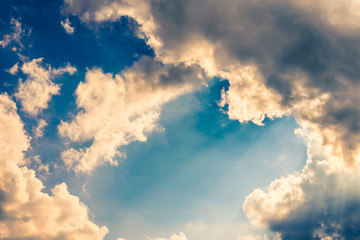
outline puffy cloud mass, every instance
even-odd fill
[[[61,136],[67,137],[73,142],[82,142],[91,141],[90,147],[78,149],[70,148],[62,153],[62,157],[66,165],[78,172],[91,172],[95,167],[104,163],[117,164],[115,156],[120,156],[119,147],[134,141],[146,141],[146,134],[158,128],[155,122],[159,119],[161,105],[173,99],[181,94],[189,92],[201,84],[203,80],[202,70],[198,66],[170,65],[164,65],[149,58],[144,57],[132,67],[115,76],[95,68],[86,73],[85,82],[80,83],[76,91],[77,105],[81,110],[71,121],[61,123],[58,129]]]
[[[357,95],[347,94],[348,90],[357,89],[357,76],[359,75],[358,58],[360,52],[357,46],[360,32],[359,15],[356,10],[360,8],[358,0],[345,1],[327,0],[318,2],[293,0],[249,1],[242,0],[234,1],[164,1],[160,0],[148,1],[138,0],[110,1],[65,1],[64,11],[73,14],[77,14],[85,21],[114,21],[123,16],[129,16],[140,24],[138,31],[140,37],[145,37],[147,42],[155,51],[157,59],[165,63],[199,64],[209,76],[219,76],[230,81],[230,93],[224,94],[222,105],[229,104],[229,116],[243,122],[252,121],[259,125],[265,116],[272,118],[292,113],[312,123],[312,127],[322,132],[323,143],[334,145],[334,152],[351,164],[354,151],[358,150],[357,138],[360,128],[358,119],[359,111],[353,103],[357,102]],[[316,105],[316,114],[306,108],[307,104]],[[329,130],[323,132],[324,126]]]
[[[318,141],[319,137],[310,133],[306,133],[308,140],[308,159],[306,165],[302,171],[283,177],[272,182],[266,190],[256,189],[247,197],[243,207],[247,215],[255,226],[262,227],[266,227],[276,232],[280,233],[281,239],[358,239],[360,235],[360,176],[359,165],[360,161],[356,161],[356,167],[351,168],[347,168],[343,166],[341,161],[332,155],[331,149],[323,147]]]
[[[0,239],[55,239],[88,239],[101,240],[108,231],[106,227],[99,227],[89,219],[87,207],[79,201],[79,198],[70,194],[65,183],[59,184],[52,189],[52,195],[41,192],[44,187],[42,183],[35,175],[35,171],[31,170],[24,166],[25,162],[23,154],[29,147],[30,138],[24,130],[23,125],[17,113],[17,109],[15,104],[8,95],[0,95],[0,214]]]
[[[43,59],[41,58],[31,60],[30,62],[25,62],[21,67],[21,71],[29,77],[24,81],[20,81],[17,92],[15,93],[15,97],[20,101],[22,106],[22,110],[28,113],[33,116],[36,116],[42,110],[47,108],[52,96],[59,94],[60,86],[59,84],[55,84],[52,79],[65,73],[73,74],[76,72],[76,68],[69,65],[69,64],[65,67],[56,69],[52,69],[51,66],[42,66],[41,63]]]
[[[309,145],[308,161],[302,172],[288,176],[273,182],[267,191],[255,190],[247,199],[244,206],[245,211],[255,225],[266,227],[281,234],[282,239],[314,239],[326,236],[335,238],[354,239],[360,236],[358,223],[359,218],[358,193],[359,173],[358,159],[360,148],[360,109],[358,105],[359,100],[360,51],[358,44],[360,37],[360,1],[325,0],[321,1],[277,0],[262,1],[230,0],[221,1],[209,0],[149,0],[113,0],[103,1],[65,0],[64,12],[77,15],[84,21],[115,21],[124,16],[131,17],[140,24],[136,32],[154,49],[157,59],[165,64],[199,65],[209,77],[216,76],[228,80],[230,84],[229,90],[223,90],[219,106],[226,107],[230,118],[245,122],[251,121],[260,126],[265,118],[276,118],[291,114],[295,116],[299,124],[308,131]]]

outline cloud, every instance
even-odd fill
[[[61,21],[61,24],[64,29],[65,29],[66,33],[71,34],[75,33],[74,32],[74,27],[71,27],[70,23],[71,25],[71,23],[69,19],[68,18],[64,21]]]
[[[31,159],[34,161],[28,160],[27,166],[28,164],[29,168],[35,169],[36,171],[37,176],[41,179],[41,177],[45,177],[49,175],[50,175],[49,170],[49,164],[43,164],[41,160],[40,155],[36,155]]]
[[[77,172],[90,172],[97,166],[106,163],[117,165],[116,156],[121,156],[118,148],[134,141],[146,141],[147,134],[159,128],[156,123],[160,115],[161,106],[165,103],[200,86],[204,80],[202,70],[196,66],[172,65],[164,65],[149,58],[144,57],[132,67],[125,70],[119,75],[115,75],[103,73],[101,69],[93,69],[86,72],[85,82],[80,83],[76,91],[77,105],[80,111],[70,122],[61,122],[58,128],[61,136],[66,137],[73,142],[82,142],[91,141],[90,147],[78,149],[71,148],[63,152],[62,155],[65,165],[73,169]]]
[[[19,67],[19,63],[16,63],[14,66],[7,70],[6,71],[13,75],[16,75],[18,72]]]
[[[17,109],[15,104],[7,94],[1,94],[0,99],[0,189],[0,239],[59,239],[102,239],[108,231],[106,227],[99,227],[90,220],[88,216],[88,209],[84,204],[80,202],[79,198],[70,194],[65,183],[57,185],[51,190],[52,195],[42,192],[44,187],[42,182],[35,175],[35,171],[31,170],[23,165],[27,163],[24,158],[23,152],[29,148],[30,138],[24,130],[23,125],[17,113]]]
[[[25,32],[24,31],[22,28],[22,26],[19,20],[12,18],[10,21],[10,22],[13,32],[9,34],[7,34],[3,36],[3,40],[0,41],[0,44],[3,48],[9,45],[13,42],[17,43],[20,48],[20,49],[24,47],[20,41]],[[15,47],[14,50],[17,50]]]
[[[228,78],[231,84],[227,92],[223,89],[221,93],[221,100],[218,105],[223,108],[227,106],[228,108],[226,112],[228,114],[229,118],[244,123],[251,121],[256,124],[262,126],[265,117],[272,119],[280,117],[289,114],[288,109],[280,105],[281,96],[271,89],[267,88],[264,83],[263,78],[256,68],[257,67],[251,66],[243,67],[239,66],[235,69],[231,69],[231,73],[225,73],[221,76]]]
[[[187,240],[187,238],[185,234],[181,232],[180,231],[179,235],[175,234],[171,236],[171,237],[167,239],[163,238],[149,238],[148,236],[148,240]]]
[[[33,60],[29,62],[25,62],[21,67],[21,71],[28,76],[24,82],[20,81],[17,91],[15,94],[16,99],[20,101],[22,106],[22,110],[28,113],[33,116],[38,115],[42,110],[47,108],[48,104],[51,99],[53,95],[59,94],[60,86],[51,80],[65,73],[73,74],[76,72],[76,68],[69,65],[69,64],[65,67],[56,69],[52,69],[51,66],[43,66],[41,65],[43,58],[33,59]]]
[[[359,16],[356,10],[360,8],[358,1],[325,0],[315,4],[309,1],[291,1],[273,0],[264,2],[256,1],[200,1],[150,1],[136,0],[114,1],[65,1],[64,11],[77,15],[85,21],[115,21],[124,16],[128,16],[139,22],[138,37],[143,37],[154,50],[157,59],[164,63],[199,64],[209,76],[217,76],[230,80],[230,93],[224,93],[222,105],[229,105],[229,116],[244,122],[252,121],[260,126],[264,117],[274,118],[289,114],[293,114],[312,123],[316,131],[326,126],[336,138],[333,142],[323,130],[323,143],[333,145],[338,155],[351,165],[353,153],[358,151],[357,137],[360,129],[358,118],[359,112],[352,104],[357,101],[355,96],[346,94],[348,89],[358,88],[355,80],[359,73],[358,63],[354,61],[360,53],[357,44],[360,32]],[[322,100],[317,116],[310,116],[303,104],[316,104],[319,100],[317,94],[327,98]],[[254,75],[250,78],[242,76],[247,74]],[[248,70],[240,71],[252,67],[251,74]],[[235,91],[241,94],[236,96]]]
[[[139,24],[137,32],[154,50],[157,60],[165,64],[199,65],[209,77],[215,76],[229,80],[230,88],[222,90],[222,98],[219,104],[230,117],[241,122],[253,122],[261,126],[265,118],[275,118],[293,114],[301,126],[310,131],[309,151],[307,164],[302,171],[274,181],[269,187],[268,191],[256,190],[248,197],[244,205],[244,209],[255,225],[267,227],[276,232],[280,232],[283,239],[311,239],[322,236],[340,236],[351,239],[359,236],[358,215],[358,188],[358,158],[360,151],[360,110],[358,106],[359,98],[359,61],[360,51],[358,44],[360,37],[359,1],[324,0],[315,3],[309,0],[231,1],[197,0],[175,1],[157,0],[151,1],[135,0],[113,1],[80,1],[65,0],[64,11],[78,16],[84,21],[116,21],[123,16],[131,17]]]
[[[329,236],[332,239],[355,239],[359,237],[360,233],[359,229],[360,211],[360,188],[359,160],[354,168],[346,168],[341,160],[333,156],[330,148],[326,148],[318,141],[320,137],[312,133],[308,132],[304,133],[308,139],[308,159],[305,167],[301,172],[297,172],[273,181],[266,190],[258,189],[254,190],[246,199],[243,206],[245,212],[254,225],[258,227],[265,227],[275,232],[280,233],[281,239],[324,239]]]
[[[262,235],[264,236],[258,235],[247,235],[243,237],[239,237],[238,240],[277,240],[280,238],[274,237],[270,237],[266,234]]]
[[[43,131],[44,129],[47,125],[46,121],[44,119],[40,119],[38,122],[38,126],[33,128],[33,137],[35,138],[39,138],[43,137]]]

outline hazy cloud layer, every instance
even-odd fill
[[[302,173],[290,175],[272,183],[267,191],[255,190],[245,202],[244,209],[255,225],[266,227],[281,234],[282,239],[314,239],[324,236],[352,239],[359,237],[358,214],[358,166],[360,126],[360,110],[358,106],[359,98],[360,49],[358,44],[360,39],[360,1],[325,0],[316,2],[292,0],[248,1],[243,0],[207,1],[126,0],[122,1],[84,1],[65,0],[63,12],[77,15],[84,21],[115,21],[124,16],[128,16],[139,22],[138,36],[143,37],[154,50],[158,60],[166,64],[199,64],[208,76],[218,76],[230,81],[229,91],[223,91],[220,106],[227,106],[229,117],[244,122],[252,121],[260,126],[265,117],[273,118],[293,114],[301,126],[310,131],[306,136],[310,136],[308,161]]]
[[[0,238],[3,239],[66,239],[90,239],[97,240],[102,239],[108,231],[106,227],[98,227],[89,219],[87,207],[79,201],[79,198],[70,194],[65,183],[57,185],[52,189],[52,196],[42,192],[44,187],[42,182],[35,175],[35,171],[31,170],[24,166],[26,162],[22,153],[29,148],[30,138],[24,130],[22,121],[18,115],[16,106],[9,96],[4,94],[0,96],[0,197]]]
[[[66,165],[78,172],[90,172],[97,166],[107,162],[111,164],[117,164],[116,157],[121,155],[117,148],[135,141],[146,141],[146,134],[159,128],[156,123],[160,115],[161,105],[177,97],[181,94],[188,93],[201,85],[203,80],[202,70],[198,66],[170,65],[164,65],[149,58],[145,57],[133,66],[123,71],[120,75],[116,75],[103,73],[101,69],[93,69],[86,72],[85,82],[80,83],[76,91],[77,105],[81,110],[71,121],[61,123],[59,127],[60,136],[67,137],[73,142],[81,142],[92,141],[90,147],[79,149],[70,148],[62,153],[62,157]]]

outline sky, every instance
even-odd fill
[[[0,239],[9,240],[103,240],[345,240],[360,239],[360,110],[359,106],[360,74],[360,0],[325,0],[317,1],[301,0],[101,0],[2,0],[0,15]]]

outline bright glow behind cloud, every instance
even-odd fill
[[[358,46],[359,34],[359,15],[356,10],[359,6],[359,1],[326,0],[315,3],[311,1],[284,1],[280,0],[260,1],[140,1],[108,1],[103,3],[91,1],[90,7],[85,7],[82,1],[67,1],[66,10],[81,17],[85,21],[114,21],[125,15],[131,17],[139,23],[139,31],[145,35],[149,45],[154,49],[157,59],[167,64],[199,64],[209,76],[216,76],[229,80],[230,84],[229,90],[222,93],[221,106],[228,106],[229,117],[244,122],[252,121],[260,126],[266,116],[272,118],[293,114],[301,125],[310,131],[310,136],[316,136],[315,140],[309,141],[309,161],[302,172],[276,181],[270,185],[269,191],[257,190],[247,199],[244,209],[255,224],[267,227],[276,232],[280,232],[283,239],[311,239],[316,237],[317,229],[321,228],[324,236],[358,237],[357,226],[343,228],[349,221],[347,217],[338,213],[336,209],[358,208],[352,205],[352,200],[358,199],[346,193],[347,197],[342,204],[335,206],[329,203],[336,200],[337,190],[346,185],[353,191],[358,188],[358,159],[360,147],[360,110],[358,106],[358,88],[359,64],[357,60],[360,53]],[[333,182],[333,178],[339,180],[333,192],[327,194],[327,182]],[[319,159],[313,155],[315,149],[321,149],[315,155],[326,153]],[[343,181],[339,181],[349,173],[353,178]],[[314,219],[313,223],[306,225],[307,219]],[[317,199],[323,199],[324,205],[320,206]],[[351,219],[359,219],[358,215],[353,215]],[[304,226],[299,231],[294,226]],[[349,170],[345,165],[354,167]],[[340,168],[338,173],[333,168]],[[331,227],[337,225],[338,229]],[[300,215],[300,209],[304,210]]]
[[[360,153],[359,62],[360,50],[358,46],[360,36],[359,1],[324,0],[320,2],[291,0],[247,1],[181,0],[106,0],[64,0],[63,13],[79,16],[81,21],[70,23],[69,16],[63,21],[56,20],[57,27],[63,27],[68,35],[74,33],[74,26],[81,32],[86,24],[90,28],[94,26],[116,22],[123,17],[132,18],[138,25],[130,21],[129,27],[154,50],[154,58],[143,57],[131,67],[116,75],[95,67],[87,71],[84,82],[79,84],[75,93],[78,110],[69,121],[62,121],[58,127],[58,134],[69,141],[69,148],[60,154],[66,166],[76,172],[91,173],[96,167],[106,163],[117,164],[117,158],[122,155],[120,148],[134,141],[146,141],[148,133],[162,129],[157,125],[163,105],[179,96],[196,90],[208,79],[215,77],[228,80],[230,86],[222,90],[219,104],[231,119],[244,123],[251,121],[258,125],[263,125],[266,118],[271,119],[293,115],[303,130],[302,136],[308,140],[308,159],[304,169],[276,180],[266,189],[256,189],[247,198],[244,204],[244,210],[254,225],[275,231],[282,239],[359,238],[359,157]],[[22,152],[28,150],[30,139],[24,131],[15,103],[4,93],[1,97],[1,151],[3,158],[0,199],[1,205],[0,218],[6,219],[1,223],[1,238],[55,238],[101,239],[107,232],[106,228],[99,228],[88,219],[87,209],[76,197],[69,194],[65,184],[56,185],[51,196],[42,192],[43,186],[34,171],[22,166],[26,164]],[[25,33],[19,20],[12,18],[10,24],[13,31],[4,35],[0,43],[3,48],[11,47],[23,64],[5,68],[14,76],[21,70],[28,78],[19,82],[14,94],[23,111],[35,118],[47,107],[53,95],[59,94],[60,85],[53,82],[54,78],[65,73],[75,74],[76,69],[68,64],[65,68],[53,69],[42,64],[42,58],[30,60],[21,54],[25,48],[21,41]],[[40,119],[38,127],[33,127],[33,137],[42,137],[45,124]],[[39,155],[32,159],[39,165],[37,172],[48,172],[48,165],[42,164]],[[185,239],[186,235],[181,233],[169,239]],[[45,206],[46,211],[54,214],[45,215],[39,206]]]
[[[255,226],[262,227],[266,227],[281,234],[282,239],[315,239],[323,237],[330,237],[330,239],[334,239],[345,236],[349,239],[355,239],[359,234],[359,225],[357,220],[360,216],[359,212],[360,206],[360,175],[358,163],[354,168],[344,168],[332,154],[331,149],[326,149],[318,141],[319,137],[313,134],[304,132],[300,130],[308,139],[308,159],[306,165],[302,171],[283,177],[272,182],[267,190],[256,189],[248,196],[244,204],[244,210]]]

